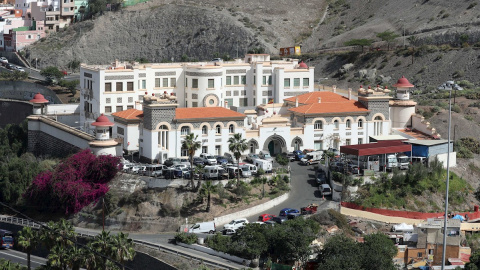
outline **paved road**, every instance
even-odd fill
[[[14,263],[18,263],[22,265],[27,266],[27,255],[28,254],[13,250],[0,250],[0,258],[10,261]],[[46,265],[46,259],[40,257],[32,256],[31,257],[31,265],[32,269],[34,269],[41,266],[42,265]]]

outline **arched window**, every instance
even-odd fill
[[[346,121],[346,128],[349,129],[351,128],[351,120],[349,119],[347,120]]]
[[[255,142],[251,142],[249,146],[250,150],[251,151],[249,152],[254,154],[256,149],[256,143]]]
[[[339,129],[339,122],[340,121],[336,120],[334,122],[334,127],[335,129]]]
[[[320,130],[323,129],[323,121],[317,120],[319,121],[315,121],[314,125],[314,129],[316,130]]]
[[[187,126],[185,126],[181,128],[181,133],[182,137],[184,135],[188,135],[190,132],[190,128]]]
[[[169,143],[168,136],[168,127],[165,125],[163,125],[159,127],[158,136],[158,144],[161,150],[162,149],[167,150],[168,148],[168,141]]]
[[[232,124],[230,125],[229,126],[229,133],[232,134],[235,132],[235,129],[233,124]]]
[[[383,120],[380,116],[376,116],[374,119],[374,136],[378,136],[383,135]]]
[[[359,119],[358,122],[358,128],[363,128],[363,119]]]
[[[203,126],[202,127],[202,135],[207,135],[207,126],[205,125]]]
[[[216,129],[216,134],[221,134],[221,127],[222,126],[218,125],[214,128]]]

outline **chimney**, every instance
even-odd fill
[[[295,107],[298,107],[298,97],[296,97],[295,101],[296,103],[295,102]]]
[[[318,97],[318,103],[321,103],[321,97]]]
[[[336,85],[333,85],[332,87],[333,93],[336,93]]]
[[[348,99],[351,100],[352,89],[350,88],[348,88]]]

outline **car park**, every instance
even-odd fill
[[[246,156],[245,160],[249,162],[253,162],[254,159],[258,159],[260,157],[256,154],[254,153],[250,153]]]
[[[249,223],[247,219],[245,218],[241,218],[239,219],[235,219],[233,220],[229,223],[224,225],[224,230],[228,230],[228,229],[232,230],[236,230],[244,226]]]
[[[262,222],[264,222],[270,220],[275,217],[277,216],[270,214],[263,214],[259,216],[258,220]]]

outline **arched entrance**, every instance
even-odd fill
[[[275,155],[279,154],[283,152],[287,152],[286,142],[285,142],[284,138],[278,135],[275,134],[269,137],[268,137],[264,144],[263,151],[267,152],[268,151],[272,156]]]
[[[292,141],[292,145],[291,145],[294,149],[295,150],[301,150],[299,149],[303,146],[303,142],[301,138],[297,136],[298,137],[295,137]]]

